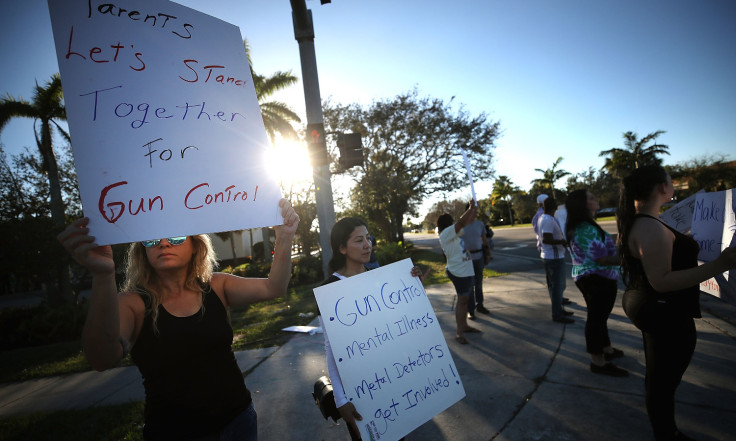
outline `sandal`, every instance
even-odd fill
[[[456,341],[461,344],[468,344],[467,338],[466,340],[465,337],[456,335]]]
[[[481,331],[479,329],[471,327],[466,328],[463,332],[470,333],[481,333]]]

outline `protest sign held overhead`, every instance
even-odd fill
[[[91,219],[90,228],[99,245],[275,225],[281,223],[278,207],[280,192],[275,179],[269,175],[264,159],[269,146],[240,32],[236,26],[175,3],[163,0],[127,0],[121,4],[91,0],[48,0],[84,214]]]
[[[314,292],[322,317],[324,328],[329,340],[346,395],[363,417],[363,421],[356,421],[363,439],[395,441],[415,429],[465,396],[465,391],[436,316],[419,279],[410,275],[413,264],[409,258],[395,263],[317,288]]]

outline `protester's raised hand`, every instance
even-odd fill
[[[56,237],[62,245],[78,263],[86,268],[94,274],[107,274],[114,273],[115,268],[111,246],[99,246],[94,242],[95,238],[89,235],[89,229],[87,226],[89,222],[89,218],[81,218],[70,225]]]
[[[279,206],[281,210],[281,214],[284,220],[284,224],[276,227],[276,234],[280,236],[285,236],[285,239],[290,241],[294,236],[300,220],[298,215],[287,199],[282,198],[279,202]]]

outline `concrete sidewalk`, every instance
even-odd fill
[[[410,434],[406,439],[427,441],[548,440],[620,440],[641,441],[653,439],[645,409],[643,391],[644,359],[641,336],[625,316],[620,305],[620,294],[609,323],[611,341],[627,355],[615,363],[631,372],[628,378],[613,378],[590,373],[584,338],[585,305],[582,296],[569,278],[565,295],[574,301],[567,308],[575,312],[576,323],[567,326],[552,322],[544,275],[541,270],[484,280],[485,304],[491,311],[491,316],[480,315],[472,325],[482,330],[482,334],[465,334],[471,344],[459,346],[454,339],[454,291],[451,284],[429,286],[427,292],[441,325],[466,391],[466,397]],[[258,415],[260,439],[282,441],[347,440],[347,431],[341,421],[324,420],[311,397],[313,383],[319,376],[327,374],[322,335],[296,334],[288,343],[280,347],[236,353],[243,372],[250,371],[245,380],[252,393]],[[677,394],[677,419],[680,430],[699,441],[736,440],[736,328],[733,324],[736,308],[703,294],[704,318],[697,321],[698,343],[695,354]],[[137,368],[129,367],[25,382],[0,385],[0,417],[30,412],[104,405],[144,399]]]

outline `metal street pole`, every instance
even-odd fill
[[[332,256],[329,235],[331,230],[335,223],[335,214],[331,183],[331,174],[327,157],[322,108],[317,71],[316,57],[314,45],[314,31],[311,10],[307,9],[305,0],[290,0],[291,4],[295,38],[298,42],[299,46],[308,127],[307,134],[312,162],[316,204],[318,221],[320,232],[320,243],[322,251],[322,264],[324,275],[328,275],[327,265]]]

